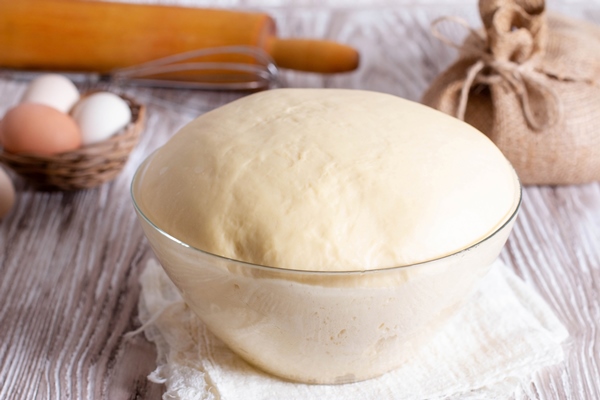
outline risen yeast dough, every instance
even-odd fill
[[[227,257],[263,265],[304,270],[357,270],[390,267],[429,260],[453,253],[474,244],[500,227],[514,211],[518,184],[512,168],[497,148],[482,134],[467,124],[424,106],[389,95],[364,91],[324,89],[280,89],[250,95],[203,115],[186,126],[152,156],[139,179],[139,208],[156,226],[178,239],[201,250]]]

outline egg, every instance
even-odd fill
[[[9,110],[4,117],[0,126],[1,141],[6,151],[17,154],[52,155],[76,149],[81,146],[81,134],[76,122],[67,114],[63,113],[52,107],[36,103],[22,103]]]
[[[21,100],[21,103],[30,102],[42,104],[52,107],[64,113],[68,113],[75,103],[79,100],[80,96],[77,87],[67,78],[58,74],[44,74],[33,80],[29,85]]]
[[[81,129],[82,141],[83,145],[87,145],[105,140],[119,131],[127,125],[131,120],[131,111],[129,105],[120,97],[112,93],[106,92],[99,92],[83,98],[74,106],[71,114]]]
[[[14,187],[11,180],[4,170],[0,167],[0,219],[7,215],[14,203],[15,199],[15,192]]]

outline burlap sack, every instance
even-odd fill
[[[546,16],[544,0],[480,0],[479,7],[485,30],[471,32],[463,44],[457,46],[460,51],[459,59],[435,80],[422,99],[423,103],[465,120],[489,136],[512,163],[524,184],[574,184],[600,180],[600,86],[596,84],[600,77],[600,28],[588,23],[554,15]],[[453,45],[437,33],[438,37]]]

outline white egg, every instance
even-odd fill
[[[67,78],[58,74],[45,74],[38,77],[31,82],[21,100],[22,103],[27,102],[40,103],[54,108],[62,112],[67,113],[79,99],[80,96],[77,87]]]
[[[121,98],[113,93],[105,92],[98,92],[82,99],[75,105],[71,113],[81,130],[82,140],[82,144],[86,145],[102,141],[108,138],[116,133],[126,126],[131,120],[131,110],[127,103]]]

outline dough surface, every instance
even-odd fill
[[[390,95],[367,91],[332,89],[278,89],[250,95],[205,114],[183,128],[151,156],[138,179],[136,200],[141,211],[160,229],[189,245],[214,254],[257,264],[291,269],[344,271],[384,268],[426,261],[448,255],[473,245],[500,227],[515,211],[519,188],[515,173],[506,159],[487,137],[467,124],[425,106]]]

